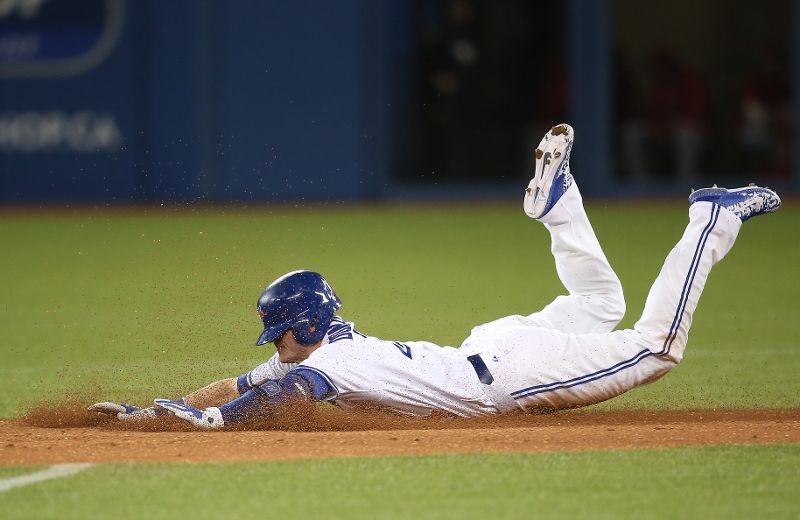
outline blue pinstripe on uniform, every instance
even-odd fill
[[[672,344],[677,334],[680,325],[691,288],[693,282],[708,238],[710,234],[717,222],[721,207],[717,205],[712,205],[711,212],[711,218],[701,234],[686,278],[684,284],[678,306],[668,335],[661,350],[658,355],[668,354]]]
[[[600,379],[617,373],[627,368],[634,366],[647,357],[654,353],[646,349],[638,353],[632,358],[618,363],[608,368],[593,373],[578,377],[569,380],[534,386],[513,392],[511,395],[516,399],[532,396],[537,394],[576,386]]]

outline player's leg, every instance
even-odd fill
[[[536,173],[525,193],[524,208],[529,216],[543,223],[551,235],[551,248],[558,276],[570,295],[559,297],[541,311],[528,316],[535,325],[576,333],[609,332],[618,324],[626,311],[621,284],[601,248],[584,208],[579,190],[572,177],[569,167],[569,157],[574,139],[574,131],[569,125],[563,124],[552,128],[543,138],[536,150]]]
[[[679,242],[670,252],[649,294],[642,317],[632,329],[603,334],[572,335],[553,331],[520,328],[496,332],[495,349],[500,353],[496,376],[520,405],[526,408],[557,408],[582,406],[602,401],[661,377],[682,359],[692,318],[711,268],[730,251],[743,221],[752,216],[776,210],[781,202],[774,192],[763,188],[751,187],[736,190],[706,189],[694,193],[690,199],[689,223]],[[506,349],[515,343],[533,343],[538,348],[524,349]]]
[[[649,293],[642,316],[633,328],[655,354],[679,362],[682,357],[693,315],[711,268],[725,256],[733,245],[742,223],[753,216],[775,211],[780,207],[780,198],[770,189],[753,186],[731,190],[716,187],[695,191],[690,197],[689,223],[681,239],[668,255],[660,272]]]

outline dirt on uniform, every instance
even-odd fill
[[[202,462],[283,460],[328,457],[348,457],[450,453],[535,452],[649,448],[704,445],[800,443],[800,410],[608,411],[566,411],[548,414],[514,414],[474,419],[436,417],[423,419],[403,417],[372,411],[346,414],[337,410],[309,408],[263,424],[252,423],[237,430],[199,431],[172,417],[130,424],[83,411],[83,406],[37,407],[20,419],[0,420],[0,465],[47,464],[79,462]]]

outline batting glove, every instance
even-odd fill
[[[192,424],[193,426],[204,429],[218,429],[224,427],[224,422],[219,408],[212,407],[201,410],[192,406],[187,404],[182,400],[155,399],[154,402],[156,406]]]
[[[101,413],[108,415],[115,415],[120,421],[135,421],[148,419],[152,419],[156,417],[165,415],[166,412],[156,407],[142,408],[125,403],[99,402],[92,405],[86,409],[89,411]]]

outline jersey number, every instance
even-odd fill
[[[411,350],[409,346],[399,342],[394,342],[393,344],[399,349],[401,353],[410,359],[412,359],[412,355]]]

